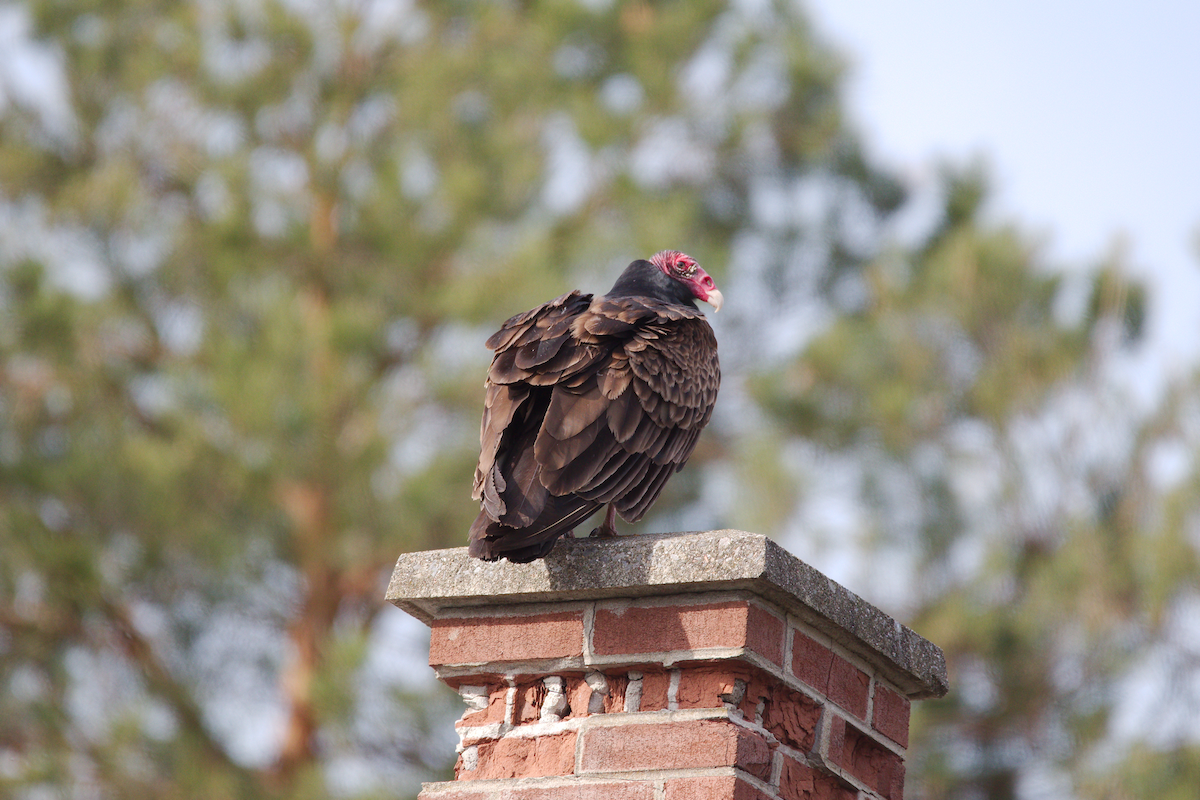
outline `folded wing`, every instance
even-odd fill
[[[685,464],[711,415],[720,381],[715,336],[699,311],[650,298],[598,298],[573,292],[509,320],[487,343],[496,352],[488,375],[481,433],[481,456],[475,473],[474,496],[482,505],[470,535],[470,554],[490,560],[503,556],[513,561],[529,561],[547,554],[558,537],[610,502],[626,521],[639,521],[660,493],[667,479]]]

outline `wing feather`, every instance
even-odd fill
[[[566,333],[547,339],[536,339],[527,343],[516,349],[514,364],[519,368],[527,371],[545,363],[556,356],[569,337]]]
[[[549,494],[540,479],[540,471],[532,446],[533,431],[526,429],[497,463],[496,469],[508,472],[507,484],[500,494],[504,502],[504,511],[496,516],[496,520],[511,527],[526,527],[541,515]]]
[[[623,518],[632,522],[640,520],[661,492],[666,482],[675,471],[671,465],[654,465],[646,477],[634,485],[632,490],[617,501],[617,508]]]
[[[624,443],[628,441],[636,431],[640,422],[645,416],[635,391],[629,390],[610,401],[606,413],[607,423],[610,431],[618,441]]]
[[[594,495],[597,499],[601,499],[605,502],[616,502],[619,510],[620,506],[619,500],[629,492],[631,488],[643,481],[653,465],[651,460],[641,456],[628,456],[621,465],[621,469],[615,472],[609,480],[599,486],[596,491],[589,492],[589,496]]]
[[[544,471],[549,472],[563,470],[581,457],[595,442],[603,426],[598,419],[573,436],[563,439],[556,439],[543,428],[538,435],[534,448],[539,463]]]
[[[595,486],[597,476],[604,472],[609,460],[620,450],[620,446],[607,432],[602,420],[598,420],[589,430],[596,430],[595,436],[577,456],[558,467],[546,467],[542,474],[542,480],[553,494],[578,493],[591,496],[591,491]]]
[[[579,434],[605,413],[610,402],[593,382],[584,385],[583,391],[573,390],[567,387],[561,386],[555,388],[542,427],[542,432],[560,441],[566,440]]]

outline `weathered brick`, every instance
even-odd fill
[[[670,679],[670,673],[662,670],[643,671],[642,692],[639,711],[654,711],[668,709],[668,694]]]
[[[514,787],[497,793],[496,800],[653,800],[655,794],[653,782],[646,780],[630,780],[596,784],[586,783],[577,783],[568,788],[560,787]]]
[[[771,695],[771,688],[777,684],[775,680],[767,677],[758,672],[753,672],[741,704],[739,708],[747,720],[756,721],[758,704],[769,699]]]
[[[574,783],[569,786],[534,786],[518,785],[480,790],[469,784],[461,785],[449,782],[425,785],[417,800],[652,800],[655,796],[653,781],[647,780],[626,780],[600,783]]]
[[[513,723],[518,725],[538,721],[540,717],[540,709],[547,693],[546,687],[541,679],[519,683],[516,688],[513,719]]]
[[[907,698],[876,682],[873,707],[873,727],[902,747],[907,747],[910,717],[910,702]]]
[[[455,724],[456,728],[482,725],[504,721],[507,702],[507,687],[500,685],[488,685],[489,694],[487,707],[481,710],[468,712],[459,720]]]
[[[463,770],[461,757],[456,768],[457,780],[500,779],[574,774],[576,732],[570,731],[565,733],[528,738],[509,736],[496,740],[481,742],[478,746],[478,766],[472,771]]]
[[[780,653],[784,624],[776,617],[746,601],[726,601],[699,605],[631,607],[620,610],[600,609],[596,613],[592,644],[594,652],[600,655],[640,654],[716,647],[746,647],[778,662],[782,661]],[[757,627],[751,631],[751,619]]]
[[[867,674],[832,650],[798,630],[793,630],[793,652],[791,668],[795,676],[860,718],[865,720],[869,695],[870,679]]]
[[[604,713],[618,713],[624,711],[625,696],[629,681],[627,674],[623,673],[605,675],[609,686],[609,693],[604,699]]]
[[[592,691],[582,676],[569,679],[566,688],[566,692],[568,700],[570,717],[586,716],[589,712],[589,707]]]
[[[430,662],[432,666],[581,656],[583,651],[583,616],[581,611],[507,617],[438,618],[431,623]]]
[[[699,720],[694,721],[595,727],[583,731],[581,772],[605,772],[735,766],[752,775],[764,779],[769,775],[771,754],[766,740],[751,731],[729,722],[716,720]]]
[[[682,669],[677,695],[678,708],[719,708],[723,706],[721,694],[733,691],[736,680],[749,681],[749,670],[717,665],[719,666],[689,666]]]
[[[764,794],[754,786],[735,775],[670,778],[665,781],[664,800],[772,800],[768,795]]]
[[[809,752],[814,745],[816,728],[821,714],[821,706],[814,700],[781,684],[776,683],[767,689],[762,714],[762,725],[782,742],[802,752]]]
[[[418,796],[418,800],[494,800],[493,792],[488,790],[479,790],[466,786],[458,785],[449,782],[433,784],[426,784]]]
[[[833,714],[829,719],[830,729],[827,757],[829,761],[846,771],[877,793],[890,800],[902,800],[905,766],[901,758],[839,715]]]
[[[782,761],[778,794],[781,800],[854,800],[858,792],[835,776],[780,753],[777,757]]]

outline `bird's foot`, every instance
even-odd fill
[[[606,511],[603,523],[590,533],[589,538],[614,538],[618,536],[615,526],[615,520],[616,510],[614,505],[609,504]]]

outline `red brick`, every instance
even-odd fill
[[[478,790],[456,785],[450,782],[433,784],[426,784],[418,796],[418,800],[493,800],[493,793],[488,790]]]
[[[736,775],[693,777],[666,779],[664,800],[771,800],[771,798]]]
[[[768,678],[756,671],[752,675],[747,687],[742,703],[739,707],[746,719],[752,721],[757,721],[757,711],[759,702],[764,702],[771,697],[771,688],[777,684],[776,680]]]
[[[733,669],[729,666],[694,666],[683,668],[677,693],[677,705],[679,709],[694,708],[723,708],[723,701],[719,695],[733,691],[735,680],[749,681],[749,671]]]
[[[624,711],[625,696],[629,681],[626,673],[606,675],[610,693],[604,699],[604,713],[618,713]]]
[[[870,679],[867,674],[831,650],[800,631],[794,629],[792,669],[794,675],[844,708],[865,721],[869,694]]]
[[[461,757],[456,767],[457,780],[498,779],[574,774],[576,732],[571,732],[530,738],[510,737],[479,743],[478,748],[478,767],[470,771],[463,771]]]
[[[633,607],[619,611],[600,609],[596,613],[593,637],[593,650],[600,655],[637,654],[716,647],[747,647],[780,662],[779,646],[783,632],[782,621],[747,601],[728,601],[701,605]],[[757,627],[751,631],[751,619]]]
[[[429,664],[433,666],[581,656],[583,651],[583,625],[582,612],[562,612],[548,614],[508,617],[443,618],[432,621]]]
[[[668,706],[668,693],[671,673],[662,671],[643,671],[642,692],[639,711],[648,711],[665,710]]]
[[[828,684],[828,677],[835,655],[831,649],[819,643],[800,631],[793,629],[792,673],[798,678],[823,694]]]
[[[565,688],[569,709],[568,716],[572,717],[585,716],[589,714],[589,706],[592,693],[591,687],[587,684],[583,677],[569,679]]]
[[[477,726],[491,723],[504,721],[507,703],[507,687],[488,685],[489,695],[487,708],[467,713],[455,723],[455,727]]]
[[[577,783],[569,787],[555,787],[510,789],[499,794],[497,800],[654,800],[655,794],[653,782],[647,781],[628,780],[601,784],[590,784]]]
[[[873,724],[874,728],[902,747],[908,747],[908,739],[910,715],[910,700],[877,682],[874,695]]]
[[[832,662],[826,694],[829,699],[853,713],[861,719],[866,720],[870,683],[870,679],[867,674],[844,659],[836,656]]]
[[[514,706],[513,723],[517,725],[539,721],[541,707],[548,691],[541,679],[518,684],[516,688],[516,694]]]
[[[535,787],[514,785],[484,790],[475,789],[469,784],[464,786],[451,782],[427,784],[417,800],[654,800],[654,782],[646,780],[628,780],[601,783],[575,783],[566,787]]]
[[[782,764],[778,794],[781,800],[854,800],[858,792],[837,777],[780,753]]]
[[[778,666],[783,667],[784,639],[786,625],[781,619],[756,604],[751,604],[748,613],[748,638],[747,643],[750,648]]]
[[[774,684],[767,689],[762,716],[762,725],[783,743],[803,752],[809,752],[814,745],[816,728],[821,714],[821,706],[814,700],[781,684]]]
[[[830,717],[830,735],[828,745],[828,760],[855,777],[871,789],[889,800],[902,800],[905,768],[901,758],[865,733],[835,714]]]
[[[764,779],[769,776],[771,752],[764,738],[731,722],[713,720],[593,727],[583,733],[581,772],[603,772],[735,766],[752,775]]]

